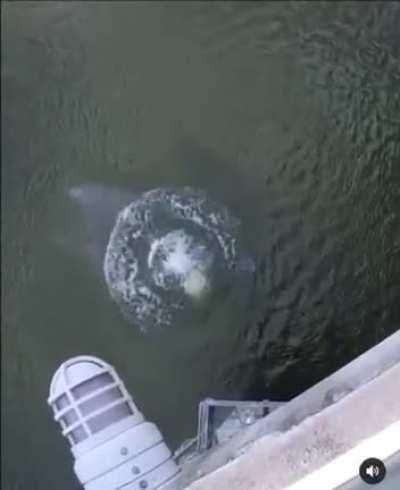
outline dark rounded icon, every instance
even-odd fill
[[[376,458],[368,458],[360,465],[359,472],[361,479],[365,482],[369,484],[377,484],[383,481],[385,477],[386,473],[386,469],[384,463],[380,460]]]

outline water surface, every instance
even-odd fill
[[[158,424],[172,448],[195,431],[197,403],[206,396],[289,399],[393,332],[400,323],[400,4],[393,2],[109,2],[2,2],[2,200],[3,426],[2,487],[6,490],[70,490],[79,487],[72,472],[71,457],[46,405],[50,378],[60,362],[71,356],[88,353],[102,357],[117,368],[145,415]],[[125,322],[110,298],[101,276],[86,255],[84,219],[68,197],[67,189],[90,182],[140,192],[156,187],[188,185],[203,189],[244,221],[243,235],[257,265],[253,303],[239,315],[233,315],[229,303],[219,306],[204,323],[146,338]]]

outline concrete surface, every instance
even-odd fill
[[[382,461],[386,461],[398,451],[400,438],[400,421],[397,421],[376,434],[361,441],[354,447],[335,458],[320,468],[308,474],[285,489],[286,490],[308,490],[312,489],[325,490],[338,490],[345,483],[359,478],[359,470],[362,463],[369,458],[374,457]]]
[[[376,490],[400,490],[400,452],[398,452],[388,460],[384,461],[387,471],[385,479],[381,483],[376,485]],[[339,487],[337,490],[367,490],[373,488],[370,484],[368,484],[363,481],[357,475],[357,477],[348,482],[344,485]]]
[[[215,450],[184,468],[182,486],[190,490],[213,490],[217,489],[242,490],[280,490],[322,467],[400,419],[400,331],[389,338],[331,376],[233,438],[228,444]]]

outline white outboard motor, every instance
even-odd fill
[[[85,490],[178,490],[180,471],[163,439],[162,435],[154,424],[146,421],[136,406],[113,367],[101,360],[91,356],[79,356],[64,362],[54,374],[51,384],[48,402],[54,413],[54,418],[61,426],[63,435],[68,438],[75,461],[74,470]]]

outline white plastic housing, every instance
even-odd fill
[[[91,356],[79,356],[64,362],[55,373],[51,382],[48,402],[54,413],[54,418],[61,426],[63,435],[68,438],[75,461],[74,469],[78,478],[86,490],[174,490],[178,488],[179,469],[156,426],[144,419],[113,367],[101,360]]]

